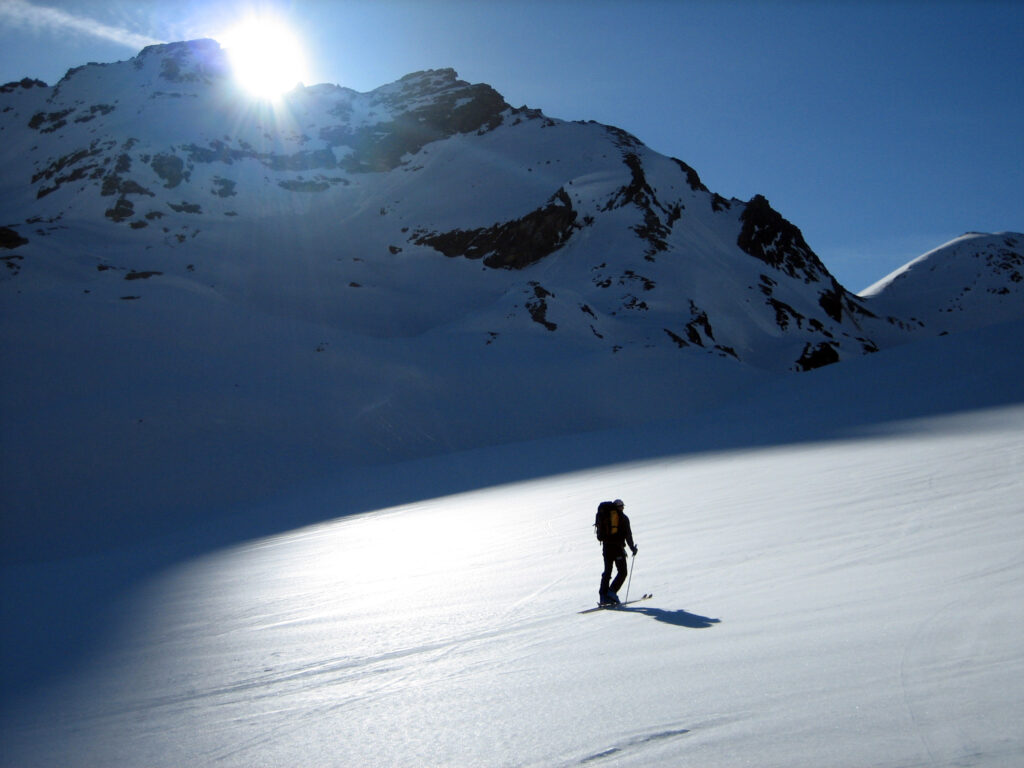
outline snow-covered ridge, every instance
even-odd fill
[[[864,290],[861,294],[877,312],[888,313],[897,307],[901,315],[938,332],[954,332],[1019,318],[1024,307],[1024,236],[1013,231],[991,234],[969,233],[923,255]]]

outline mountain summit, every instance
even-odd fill
[[[295,265],[288,252],[299,253],[317,291],[328,289],[358,317],[350,321],[390,336],[375,314],[399,315],[418,298],[397,287],[440,255],[477,261],[490,270],[447,302],[453,312],[403,326],[403,334],[467,323],[466,300],[471,304],[486,343],[524,328],[512,318],[527,319],[575,346],[617,351],[630,346],[695,348],[768,369],[806,369],[876,350],[899,314],[884,318],[838,284],[801,236],[761,195],[745,203],[711,193],[688,164],[654,153],[634,137],[614,127],[557,121],[529,108],[512,108],[491,86],[466,84],[450,69],[416,73],[366,94],[327,84],[295,90],[277,110],[248,100],[233,84],[225,55],[213,40],[150,46],[129,62],[74,68],[52,89],[30,80],[3,86],[4,179],[2,194],[8,237],[33,241],[81,225],[99,228],[108,251],[150,252],[145,260],[124,267],[163,277],[178,270],[181,252],[188,251],[189,272],[177,276],[196,282],[239,268],[237,238],[276,242],[276,257],[260,258],[261,291],[277,292]],[[10,270],[29,267],[28,247]]]
[[[221,475],[234,470],[254,494],[286,464],[313,472],[340,461],[362,463],[687,415],[778,372],[806,370],[950,330],[939,304],[967,286],[937,282],[935,312],[923,312],[910,298],[923,271],[915,268],[873,297],[855,296],[837,282],[797,229],[759,195],[746,202],[712,193],[689,164],[656,153],[615,126],[556,120],[533,108],[511,106],[490,85],[465,83],[450,69],[414,73],[365,94],[331,84],[297,88],[276,106],[249,100],[234,83],[224,53],[213,40],[150,46],[129,61],[74,68],[53,88],[31,78],[0,87],[0,244],[3,263],[3,316],[4,402],[19,404],[5,420],[3,481],[20,503],[46,510],[86,491],[130,507],[140,483],[165,503],[181,506],[195,493],[223,494]],[[971,325],[1023,315],[1020,234],[999,235],[1000,255],[984,292],[970,296]],[[955,243],[958,262],[989,252],[988,240]],[[175,445],[182,463],[156,474],[151,462]],[[40,467],[60,467],[59,483]]]

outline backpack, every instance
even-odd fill
[[[610,540],[618,534],[619,530],[619,511],[611,501],[604,501],[599,504],[595,518],[595,532],[598,542],[604,542]]]

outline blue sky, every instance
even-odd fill
[[[627,129],[655,150],[690,163],[714,192],[746,200],[759,192],[798,227],[839,281],[857,291],[922,253],[968,231],[1024,231],[1024,2],[990,0],[917,2],[777,0],[773,2],[628,0],[476,2],[467,0],[396,2],[305,0],[280,1],[0,0],[0,83],[31,76],[53,84],[73,65],[129,59],[146,43],[218,36],[253,7],[274,9],[305,43],[310,69],[307,85],[327,81],[365,92],[421,68],[454,67],[465,81],[490,83],[513,105],[527,104],[557,118],[601,121]]]

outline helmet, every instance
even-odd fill
[[[623,509],[624,507],[624,502],[620,499],[616,499],[613,503],[614,506],[619,509]]]

